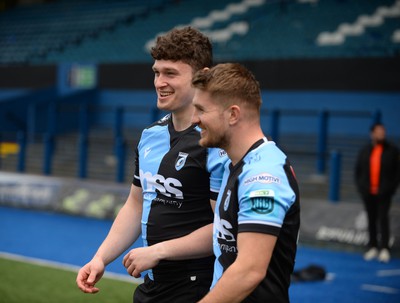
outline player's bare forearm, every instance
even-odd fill
[[[153,268],[158,264],[160,260],[178,260],[191,259],[209,256],[212,255],[212,223],[197,230],[186,236],[159,243],[148,247],[135,248],[128,252],[123,259],[123,264],[129,274],[138,278],[143,271]]]
[[[213,224],[208,224],[186,236],[179,238],[163,242],[157,244],[157,249],[160,259],[173,260],[191,259],[209,256],[213,254],[212,247],[212,240]]]
[[[222,275],[220,279],[213,288],[199,303],[231,303],[242,302],[259,284],[266,274],[270,260],[276,241],[276,237],[271,235],[258,233],[243,232],[238,234],[238,254],[235,261]]]
[[[134,243],[140,234],[141,230],[142,198],[141,193],[141,189],[132,185],[130,193],[125,203],[119,212],[113,223],[113,224],[106,238],[96,253],[95,257],[99,258],[107,265],[123,253],[128,247]]]

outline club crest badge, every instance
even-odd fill
[[[175,169],[178,171],[185,165],[187,157],[188,157],[188,154],[183,152],[179,152],[178,156],[175,163]]]

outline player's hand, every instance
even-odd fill
[[[134,277],[139,278],[142,272],[149,269],[153,268],[159,263],[159,259],[158,252],[156,246],[151,246],[147,247],[144,247],[133,249],[126,254],[123,259],[123,264],[129,274]]]
[[[88,263],[79,270],[76,280],[77,285],[80,290],[85,293],[90,293],[94,294],[99,292],[99,288],[95,287],[95,284],[100,280],[104,273],[105,269],[105,265],[99,260],[94,259]]]

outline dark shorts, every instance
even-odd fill
[[[194,303],[198,301],[208,293],[211,285],[213,273],[210,271],[206,272],[196,273],[186,277],[179,278],[173,277],[173,280],[158,282],[152,280],[146,275],[144,279],[144,283],[140,284],[136,289],[133,296],[133,303]]]

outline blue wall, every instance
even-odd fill
[[[2,100],[6,100],[10,98],[13,98],[21,96],[29,92],[29,90],[27,89],[3,89],[1,90],[0,91],[0,103]]]
[[[299,111],[300,116],[296,117],[291,114],[286,116],[282,115],[280,126],[282,132],[294,133],[301,132],[314,133],[318,125],[318,117],[314,115],[309,115],[301,116],[301,111],[319,111],[326,110],[333,111],[330,117],[328,128],[331,134],[363,135],[368,133],[370,124],[372,120],[372,116],[367,116],[378,110],[382,112],[382,121],[386,126],[388,136],[400,137],[400,129],[399,125],[400,113],[400,92],[396,93],[360,92],[331,92],[327,91],[321,92],[301,92],[297,91],[285,92],[269,92],[263,91],[263,107],[271,110],[275,109]],[[349,112],[354,112],[354,115],[348,115]]]
[[[367,136],[373,113],[378,110],[382,112],[382,122],[386,125],[388,137],[400,137],[399,119],[400,115],[400,93],[369,92],[297,91],[263,91],[263,110],[262,123],[264,130],[268,133],[271,127],[270,123],[272,110],[281,110],[279,129],[280,133],[301,133],[314,134],[318,132],[319,122],[318,113],[324,110],[330,111],[328,129],[330,134],[344,134],[358,136]],[[154,110],[156,103],[156,93],[152,90],[102,90],[98,94],[95,102],[99,105],[100,115],[96,115],[96,125],[112,127],[115,120],[115,108],[120,106],[124,107],[124,127],[144,128],[154,121]],[[14,90],[0,90],[0,105],[2,100],[23,95],[27,90]]]
[[[376,110],[380,110],[382,114],[382,122],[386,125],[388,136],[400,137],[399,121],[400,117],[400,93],[352,92],[318,92],[288,91],[263,91],[263,112],[262,123],[264,130],[268,132],[270,128],[270,112],[275,109],[281,110],[279,130],[283,133],[305,133],[312,134],[318,132],[318,113],[323,110],[332,111],[330,117],[328,128],[331,134],[367,135],[372,119],[372,115]],[[135,92],[129,91],[105,90],[100,93],[99,104],[104,105],[114,105],[132,106],[137,105],[149,108],[146,112],[134,112],[128,111],[125,116],[125,122],[127,126],[139,125],[145,128],[151,121],[150,108],[154,107],[156,102],[156,95],[154,91],[141,91]],[[111,120],[103,119],[101,123],[110,123]]]
[[[128,127],[143,129],[155,121],[154,112],[156,105],[156,93],[153,91],[139,90],[141,91],[121,90],[104,90],[99,93],[98,104],[99,106],[105,108],[120,106],[124,108],[124,125]],[[101,124],[109,125],[114,122],[115,117],[113,113],[106,115],[102,115],[98,121]]]

